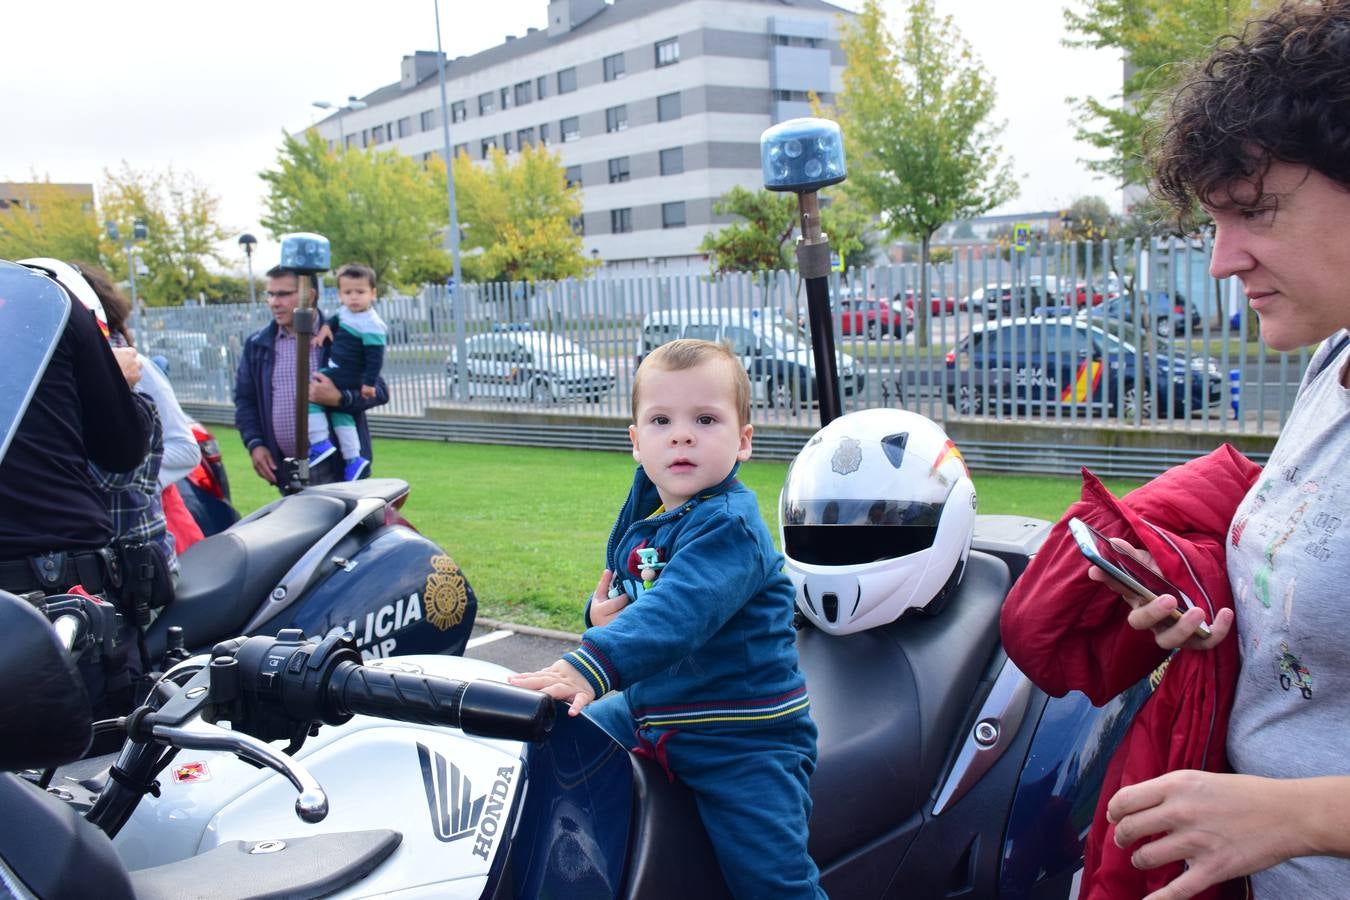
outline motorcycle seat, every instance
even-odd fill
[[[377,498],[387,503],[392,503],[409,492],[409,485],[405,480],[393,478],[371,478],[348,482],[338,482],[313,486],[306,489],[305,494],[319,494],[336,497],[347,503],[349,508],[353,507],[358,499]]]
[[[959,731],[972,713],[976,693],[999,646],[999,612],[1012,580],[1006,563],[993,556],[973,550],[958,590],[938,615],[909,614],[885,626],[846,636],[832,636],[810,627],[798,633],[799,660],[812,698],[811,714],[819,730],[817,767],[811,781],[810,852],[821,869],[894,830],[923,811],[934,793]]]
[[[218,641],[237,636],[269,593],[300,557],[343,518],[348,509],[340,498],[307,492],[286,498],[265,515],[238,524],[225,531],[197,542],[179,558],[181,568],[174,599],[146,631],[146,648],[152,662],[160,659],[166,649],[168,627],[182,627],[185,646],[190,650],[208,648]]]

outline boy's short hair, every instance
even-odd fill
[[[265,277],[270,278],[275,278],[292,275],[297,277],[297,283],[303,278],[309,280],[313,297],[317,299],[319,295],[319,282],[316,273],[306,272],[303,273],[293,269],[277,265],[272,267],[265,272]]]
[[[1224,204],[1233,200],[1228,191],[1240,180],[1250,180],[1260,191],[1262,177],[1272,160],[1308,166],[1350,190],[1350,48],[1350,0],[1325,0],[1324,4],[1288,3],[1269,16],[1249,22],[1242,35],[1223,37],[1209,59],[1189,75],[1175,92],[1161,137],[1151,154],[1157,180],[1156,193],[1183,215],[1195,202]]]
[[[336,280],[339,285],[342,278],[363,279],[367,280],[372,291],[377,289],[376,275],[373,269],[367,266],[360,264],[349,263],[341,267],[336,274]]]
[[[730,372],[740,426],[750,423],[750,387],[748,375],[740,361],[727,345],[704,340],[684,338],[672,341],[657,348],[644,359],[634,375],[631,398],[632,416],[636,424],[639,396],[644,372],[654,368],[670,371],[680,371],[693,368],[709,361],[722,361]]]

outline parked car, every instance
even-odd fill
[[[1017,315],[1024,315],[1039,307],[1051,307],[1060,303],[1054,286],[1030,282],[1013,284],[1009,283],[991,284],[975,290],[961,302],[961,309],[993,319]]]
[[[958,307],[957,298],[950,296],[944,296],[935,291],[930,290],[929,297],[929,309],[930,315],[935,316],[950,314],[956,311]],[[918,292],[918,289],[909,289],[896,294],[892,307],[903,306],[910,311],[911,321],[915,310],[914,300]]]
[[[845,297],[840,298],[835,307],[841,334],[846,336],[864,334],[871,340],[887,334],[902,340],[912,327],[913,313],[911,309],[894,310],[890,303],[869,297]]]
[[[1090,407],[1131,420],[1135,415],[1175,417],[1223,406],[1228,385],[1215,360],[1207,357],[1186,358],[1167,354],[1139,352],[1136,331],[1072,316],[1042,318],[1024,317],[978,325],[945,358],[949,373],[948,400],[962,414],[978,414],[992,407],[1042,413],[1059,408],[1082,409]]]
[[[764,405],[795,408],[805,396],[816,396],[815,371],[810,342],[805,333],[785,318],[768,311],[737,308],[659,310],[644,317],[636,351],[637,365],[655,348],[677,338],[694,338],[726,343],[741,360],[750,378],[753,401]],[[836,352],[840,390],[845,397],[863,391],[865,379],[863,368],[848,353]]]
[[[207,333],[175,330],[155,331],[148,331],[138,336],[138,350],[147,357],[161,356],[170,368],[178,372],[201,370],[207,361],[213,342]]]
[[[1174,301],[1167,292],[1141,292],[1137,320],[1135,294],[1125,294],[1106,300],[1096,309],[1080,311],[1079,317],[1128,323],[1138,322],[1163,338],[1184,335],[1188,319],[1193,333],[1202,327],[1202,319],[1198,309],[1179,294]]]
[[[551,333],[528,331],[504,331],[471,337],[466,340],[466,362],[460,366],[457,357],[458,348],[453,348],[446,361],[447,377],[452,394],[462,378],[468,396],[494,396],[524,399],[543,404],[578,398],[597,401],[614,388],[617,379],[611,367],[598,356],[571,340]]]

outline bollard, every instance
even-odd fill
[[[1239,418],[1239,410],[1241,387],[1241,369],[1234,368],[1230,370],[1229,376],[1230,388],[1230,403],[1233,413],[1233,419]]]

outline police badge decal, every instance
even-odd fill
[[[444,631],[459,624],[463,620],[467,606],[467,586],[461,571],[449,555],[435,555],[429,560],[433,570],[428,576],[424,591],[425,618],[439,630]]]

